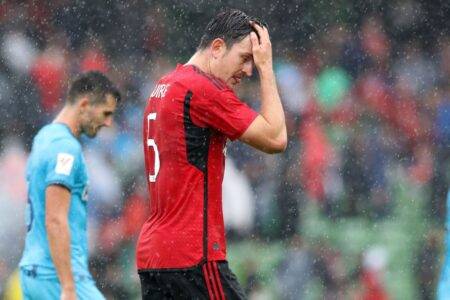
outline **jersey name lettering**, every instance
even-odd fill
[[[157,84],[150,96],[152,98],[163,98],[165,95],[169,87],[169,84]]]

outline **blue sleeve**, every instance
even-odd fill
[[[54,184],[61,185],[70,190],[74,189],[76,173],[81,159],[81,147],[69,139],[59,139],[59,140],[52,142],[46,154],[46,167],[45,182],[46,186]]]
[[[449,266],[450,260],[450,230],[449,232],[450,226],[450,189],[447,194],[446,205],[447,207],[445,241],[445,256],[443,261],[443,265],[441,271],[440,278],[437,291],[437,295],[436,299],[441,300],[450,299],[450,287],[449,280],[450,270]]]
[[[450,189],[447,193],[446,206],[446,224],[447,236],[450,229]]]

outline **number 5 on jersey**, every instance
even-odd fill
[[[156,144],[154,139],[150,138],[149,139],[150,125],[150,121],[155,120],[156,120],[156,113],[149,113],[147,116],[147,145],[148,147],[152,147],[154,151],[154,174],[149,174],[149,181],[152,182],[156,182],[156,179],[159,172],[160,166],[159,154],[157,145]]]

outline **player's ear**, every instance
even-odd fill
[[[221,38],[215,38],[211,43],[210,49],[214,58],[218,58],[221,57],[226,50],[226,46],[225,41]]]
[[[83,110],[84,110],[89,106],[90,102],[88,97],[87,96],[83,96],[78,99],[78,105],[82,111]]]

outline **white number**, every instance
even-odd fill
[[[156,182],[156,179],[159,172],[160,166],[159,154],[157,145],[156,144],[154,139],[148,138],[148,135],[147,138],[147,146],[153,148],[155,154],[154,167],[154,174],[149,174],[149,181],[152,182]],[[156,120],[156,113],[149,113],[147,117],[147,136],[149,132],[150,122],[152,120]]]

